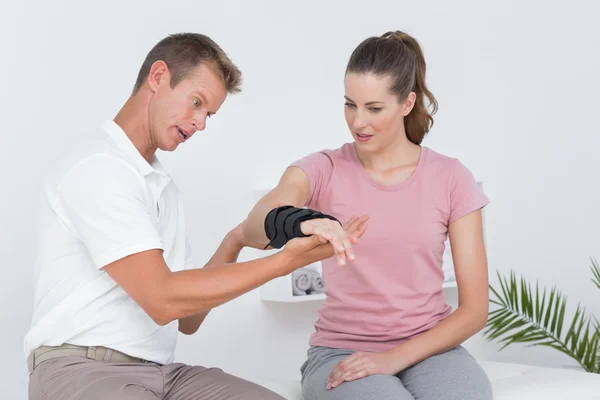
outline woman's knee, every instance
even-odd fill
[[[380,400],[415,400],[410,393],[402,384],[398,377],[389,375],[372,375],[357,380],[345,382],[339,386],[331,389],[327,389],[325,382],[308,382],[303,385],[303,395],[306,400],[371,400],[375,399]]]
[[[431,357],[402,372],[398,375],[405,386],[417,400],[423,399],[466,400],[491,400],[493,392],[491,383],[486,373],[480,365],[464,347],[458,347],[445,353]]]

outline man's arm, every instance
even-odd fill
[[[267,257],[239,263],[216,263],[209,268],[196,269],[173,272],[166,266],[161,249],[148,250],[125,257],[103,267],[109,276],[132,297],[157,324],[164,325],[176,320],[207,312],[211,309],[232,300],[249,291],[257,288],[275,278],[286,275],[297,269],[332,256],[332,247],[316,235],[303,238],[296,238],[288,242],[283,250]]]
[[[210,268],[218,265],[234,263],[236,262],[242,249],[244,246],[238,235],[236,235],[236,230],[239,230],[239,227],[227,234],[217,250],[210,260],[205,264],[204,268]],[[210,311],[210,310],[179,319],[179,331],[184,334],[191,335],[197,331]]]
[[[162,248],[163,244],[156,226],[148,211],[148,198],[136,170],[115,156],[97,155],[81,161],[62,179],[53,204],[65,224],[85,246],[95,264],[100,270],[104,270],[155,322],[162,325],[205,312],[260,286],[272,279],[291,273],[295,269],[329,257],[333,254],[332,247],[316,235],[290,240],[283,250],[273,255],[260,259],[242,263],[220,262],[216,260],[214,267],[173,272],[166,266]]]

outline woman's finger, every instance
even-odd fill
[[[365,364],[362,369],[361,369],[357,371],[355,370],[351,372],[344,376],[343,381],[347,382],[355,380],[360,379],[373,374],[372,369],[368,367],[369,366]]]
[[[332,377],[330,381],[328,382],[328,386],[333,388],[338,386],[342,384],[343,382],[348,381],[351,377],[358,376],[364,371],[365,373],[369,371],[369,366],[371,363],[369,359],[365,357],[361,357],[356,359],[353,363],[347,365],[342,369],[338,370],[338,374]]]
[[[336,227],[335,228],[337,236],[340,238],[341,244],[346,257],[351,260],[356,259],[352,248],[352,244],[347,232],[343,228],[341,225],[336,223]]]
[[[355,352],[345,358],[336,365],[331,372],[328,377],[328,381],[332,380],[341,374],[343,370],[345,370],[346,366],[350,364],[353,364],[356,360],[361,358],[363,354],[359,352]]]
[[[327,230],[326,230],[320,226],[316,225],[309,225],[310,227],[307,232],[303,232],[308,235],[312,234],[320,236],[329,241],[333,239],[333,235]]]

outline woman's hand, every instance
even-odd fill
[[[309,236],[293,238],[286,243],[283,250],[289,257],[286,267],[285,274],[290,273],[299,266],[303,266],[332,257],[336,253],[330,241],[319,235],[313,234]],[[366,231],[368,218],[367,216],[362,216],[358,217],[352,217],[343,227],[344,232],[348,239],[352,244],[356,244]],[[250,247],[262,250],[264,249],[264,244],[250,241],[244,235],[246,220],[244,220],[229,233],[229,237],[233,242],[235,246],[239,246],[240,249],[244,247]]]
[[[328,377],[327,384],[328,389],[334,388],[347,381],[353,381],[371,375],[395,375],[401,371],[398,366],[397,355],[391,353],[385,352],[378,353],[374,352],[357,352],[342,360],[333,370]]]
[[[318,236],[320,240],[307,240],[311,237],[303,238],[295,238],[289,241],[285,246],[296,252],[305,252],[310,250],[317,246],[330,242],[331,235],[327,234],[328,230],[324,228],[322,222],[317,222],[308,226],[307,230],[315,233],[302,232],[306,234]],[[352,244],[356,244],[367,229],[368,216],[354,216],[342,226],[338,222],[330,220],[324,220],[331,222],[340,227],[341,233],[336,229],[336,233],[338,237],[343,236]],[[248,240],[244,235],[246,220],[244,220],[229,233],[233,241],[241,247],[249,247],[264,250],[265,244]],[[331,255],[335,254],[335,250],[331,244]],[[316,219],[312,221],[324,221],[323,219]],[[310,221],[304,221],[301,225],[305,223]],[[266,249],[273,249],[269,247]]]
[[[285,248],[289,251],[300,254],[319,248],[327,249],[321,259],[329,258],[338,252],[330,238],[333,237],[329,235],[322,229],[323,225],[319,222],[316,222],[312,227],[322,227],[315,230],[309,229],[313,233],[302,232],[311,236],[300,238],[294,238],[286,243]],[[354,216],[342,226],[337,221],[327,220],[339,226],[342,233],[339,233],[336,229],[336,235],[345,237],[348,242],[352,244],[356,244],[365,232],[367,227],[368,216]],[[321,219],[304,221],[301,225],[312,221],[324,221]]]
[[[351,246],[355,243],[355,239],[350,232],[347,231],[347,227],[349,222],[343,226],[337,221],[325,218],[320,218],[305,221],[300,224],[300,230],[307,235],[316,235],[328,242],[330,242],[336,256],[339,265],[345,265],[346,258],[352,260],[356,257]],[[364,218],[365,223],[366,219],[364,216],[360,218]],[[353,217],[353,219],[359,218],[359,217]]]

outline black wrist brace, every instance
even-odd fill
[[[271,247],[279,249],[285,245],[291,239],[297,237],[303,237],[310,236],[302,233],[300,226],[301,222],[312,219],[325,218],[340,222],[337,218],[317,211],[305,208],[299,208],[287,205],[279,207],[272,210],[267,214],[264,223],[265,232],[270,241],[265,248]]]

